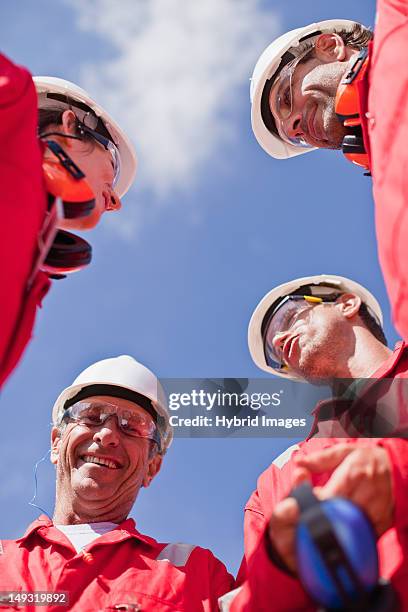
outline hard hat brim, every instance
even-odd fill
[[[75,384],[68,387],[63,390],[55,401],[52,411],[52,421],[54,426],[57,426],[60,417],[64,408],[65,403],[76,396],[81,391],[87,387],[95,386],[95,382],[89,382],[87,383]],[[143,396],[149,400],[157,414],[163,418],[165,423],[165,437],[162,454],[164,454],[171,444],[173,437],[173,431],[169,421],[169,416],[166,408],[161,405],[156,398],[145,392],[143,392]],[[106,381],[98,380],[98,384],[105,385],[114,388],[127,389],[132,392],[135,391],[134,387],[121,384],[115,384],[110,381]]]

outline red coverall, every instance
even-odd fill
[[[258,480],[257,489],[250,498],[245,508],[244,530],[245,546],[245,555],[238,577],[238,583],[242,587],[231,594],[231,599],[224,607],[232,612],[250,611],[255,612],[267,611],[274,612],[311,612],[317,609],[298,581],[276,567],[269,558],[265,544],[265,532],[266,524],[277,503],[287,496],[290,490],[295,465],[292,459],[293,453],[308,454],[340,443],[356,443],[367,446],[381,445],[388,451],[393,467],[393,487],[395,502],[395,524],[378,541],[377,547],[379,554],[381,576],[392,581],[402,604],[401,610],[408,610],[408,440],[393,438],[323,438],[318,435],[298,445],[292,446],[274,461]],[[373,379],[397,378],[408,379],[408,350],[402,343],[374,375]],[[330,473],[313,475],[313,486],[323,486],[330,477]],[[402,402],[400,427],[404,429],[406,425],[406,403]],[[337,427],[337,419],[334,419],[331,427],[326,421],[323,435]],[[312,431],[316,432],[316,422]]]
[[[38,520],[31,524],[23,537],[16,541],[0,541],[0,591],[31,591],[68,592],[69,607],[46,606],[39,608],[8,605],[4,609],[40,610],[57,612],[68,609],[80,612],[99,612],[105,610],[124,610],[166,612],[208,612],[218,610],[218,598],[233,587],[233,578],[228,573],[225,567],[209,550],[185,544],[163,544],[138,532],[132,519],[122,522],[116,529],[101,536],[86,546],[84,550],[78,553],[63,533],[53,526],[53,521],[42,515]]]
[[[49,287],[50,281],[42,271],[38,273],[29,292],[27,290],[27,283],[36,258],[37,246],[37,237],[44,221],[47,200],[43,182],[41,146],[37,137],[37,96],[31,76],[24,68],[16,66],[5,57],[0,54],[0,168],[2,193],[0,203],[1,225],[0,255],[1,267],[0,297],[1,307],[0,342],[0,387],[20,359],[23,351],[31,336],[36,309]]]
[[[377,0],[377,19],[368,75],[368,110],[367,124],[363,126],[371,153],[371,165],[375,206],[376,228],[380,262],[392,308],[393,321],[404,339],[408,339],[408,148],[408,67],[407,63],[408,45],[408,4],[406,0]]]

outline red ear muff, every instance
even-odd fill
[[[339,119],[344,126],[350,130],[343,140],[342,147],[344,155],[352,162],[369,170],[369,160],[364,145],[361,123],[359,100],[358,84],[363,78],[368,65],[368,48],[363,48],[359,53],[347,74],[340,84],[336,94],[335,111]]]
[[[91,262],[92,256],[92,247],[88,242],[78,236],[64,230],[58,230],[51,247],[41,267],[46,272],[51,275],[62,275],[79,270],[87,266]]]
[[[95,206],[95,196],[85,177],[84,173],[80,169],[66,153],[58,143],[47,139],[46,143],[49,149],[53,152],[57,159],[53,160],[47,159],[43,161],[43,170],[46,189],[48,193],[55,197],[59,197],[62,201],[65,218],[70,219],[82,217],[89,215]]]

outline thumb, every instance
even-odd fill
[[[305,468],[311,472],[317,473],[332,470],[336,468],[343,461],[346,456],[355,450],[353,446],[346,444],[337,444],[331,448],[325,449],[311,454],[307,456],[296,458],[296,463],[299,468]]]

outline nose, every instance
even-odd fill
[[[119,445],[120,437],[120,433],[118,424],[116,416],[112,416],[108,418],[94,434],[93,439],[97,444],[103,447],[116,447]]]
[[[272,345],[274,350],[278,357],[282,354],[283,346],[290,332],[290,330],[286,330],[286,331],[276,333],[274,337],[272,339]]]
[[[288,137],[293,139],[305,136],[305,133],[302,127],[302,112],[295,110],[293,110],[289,117],[285,122],[284,128],[286,133]]]
[[[116,211],[120,210],[122,206],[121,201],[119,197],[113,189],[108,190],[110,191],[105,191],[104,194],[106,205],[106,210],[109,211]]]

